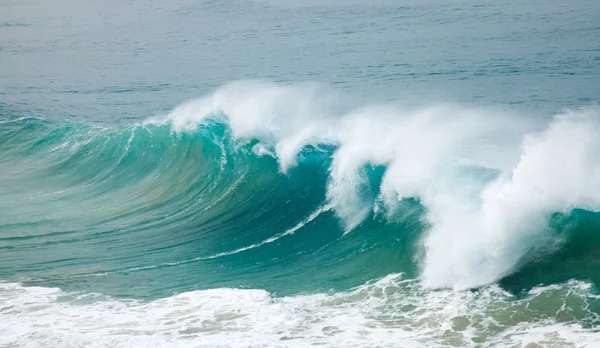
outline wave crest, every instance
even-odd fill
[[[467,109],[456,106],[441,106],[410,110],[394,106],[369,107],[349,111],[330,93],[316,93],[316,86],[285,86],[239,83],[224,87],[211,96],[187,104],[171,113],[169,117],[176,131],[197,124],[209,116],[218,115],[228,123],[236,137],[261,139],[278,160],[282,173],[297,165],[297,155],[304,147],[335,144],[326,196],[349,231],[365,220],[381,201],[390,211],[401,199],[416,198],[428,210],[424,218],[432,226],[423,240],[425,254],[422,276],[425,284],[432,287],[468,288],[494,282],[511,271],[531,248],[551,241],[546,231],[551,214],[557,212],[567,213],[575,208],[597,211],[600,206],[598,142],[596,137],[600,115],[597,110],[568,111],[546,120],[490,110]],[[384,173],[374,189],[368,172],[375,166],[384,166]]]

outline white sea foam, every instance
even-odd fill
[[[9,347],[308,347],[317,345],[327,347],[362,347],[491,346],[542,343],[547,347],[582,346],[600,344],[600,338],[595,332],[560,317],[585,316],[589,302],[594,300],[586,283],[572,282],[533,291],[524,299],[516,299],[492,285],[477,292],[427,291],[414,281],[402,281],[399,274],[392,274],[378,281],[361,286],[351,291],[331,294],[312,294],[277,298],[263,290],[217,289],[189,292],[148,302],[110,298],[97,294],[67,293],[55,288],[27,287],[12,283],[0,284],[0,346]],[[537,311],[526,310],[530,304],[541,300],[548,301],[548,305]],[[555,303],[566,303],[567,298],[578,299],[565,308],[555,307]]]

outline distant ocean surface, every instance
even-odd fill
[[[0,347],[600,347],[600,2],[593,0],[556,1],[276,0],[72,1],[10,0],[0,2]]]

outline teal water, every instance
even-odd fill
[[[600,344],[599,255],[600,197],[600,111],[600,6],[593,1],[478,3],[474,2],[252,1],[217,1],[52,3],[29,1],[0,3],[0,327],[0,345],[60,347],[398,347],[447,346],[580,347]]]

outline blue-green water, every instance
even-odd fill
[[[577,347],[600,345],[600,237],[600,138],[600,4],[584,0],[568,3],[536,1],[494,3],[426,1],[200,1],[160,3],[150,1],[85,3],[25,1],[0,3],[0,345],[10,347],[374,347],[452,346]]]

